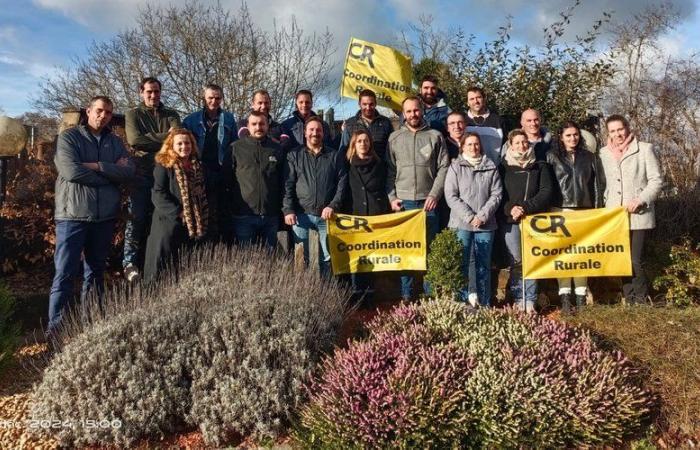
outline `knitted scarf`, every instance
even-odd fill
[[[470,165],[474,167],[478,167],[481,163],[483,159],[483,154],[478,155],[480,156],[474,157],[466,154],[462,154],[463,159],[467,161]]]
[[[520,153],[515,151],[508,145],[505,157],[506,163],[511,166],[526,167],[535,161],[534,149],[531,145],[528,150],[524,153]]]
[[[622,158],[624,154],[627,150],[629,145],[634,138],[633,133],[629,133],[628,137],[619,145],[615,145],[610,137],[608,139],[608,148],[614,158],[619,162]]]
[[[195,159],[191,161],[191,171],[184,168],[181,160],[174,164],[174,170],[179,189],[181,194],[183,207],[183,217],[188,231],[189,237],[198,240],[205,236],[207,227],[207,223],[209,214],[204,182],[202,167],[199,161]]]

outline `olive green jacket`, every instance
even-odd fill
[[[181,127],[180,115],[174,110],[166,108],[161,102],[156,109],[147,107],[142,103],[125,113],[125,128],[127,141],[135,152],[137,167],[142,174],[152,176],[155,155],[160,149],[171,127]]]

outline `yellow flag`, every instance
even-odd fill
[[[423,209],[375,216],[357,216],[338,214],[328,221],[328,237],[333,271],[335,275],[349,273],[412,270],[426,270],[426,215]]]
[[[401,110],[401,102],[412,93],[412,80],[411,59],[392,48],[357,39],[351,38],[346,57],[343,77],[341,81],[341,96],[357,99],[360,91],[364,89],[370,89],[376,92],[378,104],[397,110]]]
[[[522,221],[523,261],[523,277],[527,279],[614,276],[628,276],[632,274],[629,234],[629,216],[625,208],[601,208],[603,209],[580,210],[538,214],[525,217]]]

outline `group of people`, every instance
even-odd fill
[[[153,282],[167,265],[176,263],[180,249],[201,241],[277,246],[278,232],[286,229],[295,243],[303,245],[305,264],[309,261],[309,230],[318,231],[321,275],[331,274],[326,221],[339,212],[370,216],[414,209],[425,209],[428,245],[441,228],[454,228],[463,246],[463,271],[468,282],[461,291],[462,299],[474,305],[490,305],[492,255],[495,241],[503,243],[503,255],[511,268],[509,285],[515,304],[534,312],[537,287],[535,280],[521,280],[520,221],[524,216],[549,210],[625,206],[631,215],[631,239],[634,275],[624,282],[624,295],[630,303],[646,298],[647,284],[640,261],[645,230],[654,227],[653,203],[662,185],[659,161],[650,145],[636,141],[625,118],[614,114],[607,119],[608,144],[596,154],[595,138],[573,122],[566,122],[554,137],[541,126],[540,114],[531,108],[522,113],[520,127],[507,133],[500,116],[488,110],[485,92],[476,86],[468,90],[466,114],[448,109],[435,77],[421,79],[420,93],[402,100],[401,126],[395,131],[390,119],[378,113],[376,93],[366,88],[359,93],[359,112],[344,122],[339,143],[328,124],[313,111],[313,94],[301,89],[295,96],[296,111],[280,124],[270,116],[271,98],[263,89],[253,93],[249,115],[238,123],[232,114],[222,108],[224,89],[211,83],[203,88],[204,106],[181,121],[177,112],[161,104],[161,81],[147,76],[139,85],[141,104],[125,114],[126,137],[131,153],[108,127],[113,112],[112,100],[101,95],[93,98],[86,110],[87,122],[58,135],[56,158],[56,273],[51,287],[48,332],[57,327],[72,295],[72,282],[83,258],[83,296],[94,288],[101,292],[103,274],[120,206],[120,186],[128,185],[129,218],[126,224],[123,263],[125,278]],[[583,305],[587,287],[585,278],[558,280],[563,310]],[[366,273],[352,276],[353,289],[364,296],[372,293],[372,277]],[[415,273],[402,273],[400,294],[403,299],[413,299]]]

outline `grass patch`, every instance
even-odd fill
[[[575,316],[565,319],[570,323],[588,328],[601,337],[604,342],[618,348],[628,357],[639,362],[649,370],[653,384],[652,388],[658,393],[661,401],[661,410],[656,424],[660,430],[673,435],[680,434],[697,438],[700,434],[700,348],[700,307],[679,308],[663,307],[659,308],[645,307],[602,306],[596,305],[586,309]]]

